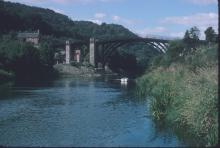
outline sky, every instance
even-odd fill
[[[111,23],[123,25],[131,31],[143,37],[150,36],[182,37],[183,37],[186,30],[192,28],[190,27],[196,26],[200,29],[201,33],[200,39],[204,39],[205,37],[204,32],[206,28],[210,26],[214,28],[217,33],[218,31],[218,4],[217,0],[8,0],[6,1],[17,2],[29,5],[52,9],[56,12],[61,13],[66,15],[73,20],[84,20],[91,21],[95,23],[100,24],[103,22],[110,24]]]

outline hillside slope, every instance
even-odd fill
[[[0,2],[0,18],[3,20],[0,25],[0,32],[5,33],[9,31],[16,31],[35,30],[40,29],[43,35],[53,35],[57,37],[68,37],[80,39],[86,39],[90,37],[103,38],[103,39],[107,38],[128,37],[136,37],[136,35],[127,29],[120,25],[112,24],[104,24],[100,25],[87,21],[72,21],[69,17],[59,13],[54,12],[53,10],[35,7],[17,3],[5,2]]]
[[[68,16],[58,13],[54,12],[53,10],[30,6],[25,5],[17,3],[7,2],[0,1],[0,16],[1,20],[0,27],[0,36],[7,34],[13,34],[20,31],[35,31],[40,29],[41,35],[41,43],[45,42],[50,44],[52,48],[56,47],[56,44],[65,43],[65,40],[69,39],[74,40],[87,40],[92,37],[103,40],[107,39],[128,38],[137,37],[137,35],[133,33],[121,25],[113,24],[109,24],[103,23],[100,25],[87,21],[75,21],[71,20]],[[111,57],[109,62],[111,66],[118,72],[123,71],[130,71],[129,73],[143,72],[146,68],[153,57],[159,53],[143,43],[137,43],[123,46],[119,48],[115,54]],[[114,63],[113,59],[117,59],[117,63]],[[133,63],[128,60],[132,59]],[[130,62],[132,64],[125,65]],[[125,56],[130,57],[130,59]],[[126,69],[128,65],[129,67]]]

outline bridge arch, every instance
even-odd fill
[[[166,52],[168,48],[169,44],[169,40],[160,39],[144,38],[131,38],[129,39],[109,40],[107,41],[96,41],[96,55],[93,57],[97,58],[93,61],[95,61],[94,65],[97,65],[97,62],[101,62],[103,66],[107,63],[110,57],[116,52],[119,47],[132,43],[144,43],[146,44],[153,49],[157,50],[158,52],[162,54]]]
[[[139,37],[135,38],[122,39],[104,40],[98,40],[94,38],[90,38],[90,40],[88,41],[77,41],[79,42],[66,41],[65,54],[66,52],[66,64],[69,64],[71,59],[71,52],[73,47],[75,48],[81,46],[87,46],[89,50],[89,63],[94,66],[97,66],[98,63],[96,62],[100,62],[104,65],[113,53],[116,52],[119,47],[132,43],[144,43],[153,49],[158,51],[160,53],[164,53],[167,51],[169,44],[169,42],[170,40],[154,38],[142,38]]]

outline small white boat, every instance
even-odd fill
[[[121,83],[127,83],[128,82],[128,78],[125,77],[120,79]]]

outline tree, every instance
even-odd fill
[[[190,44],[191,40],[189,31],[187,30],[186,30],[183,40],[186,44]]]
[[[195,26],[191,28],[190,28],[189,32],[188,30],[186,30],[183,41],[184,41],[186,47],[185,52],[189,53],[193,51],[192,49],[196,50],[196,45],[197,47],[199,39],[200,35],[200,30]]]
[[[191,35],[189,31],[190,30],[186,30],[183,40],[183,41],[185,45],[184,54],[187,54],[191,52],[194,42],[192,38],[191,39]]]
[[[170,42],[170,44],[169,48],[167,52],[167,56],[168,60],[169,61],[171,62],[176,61],[182,58],[182,57],[185,53],[184,52],[184,45],[182,41],[181,40],[178,40]]]
[[[121,52],[117,51],[110,57],[112,58],[109,58],[109,62],[108,63],[110,68],[114,71],[118,73],[123,73],[121,74],[133,76],[138,73],[138,67],[136,57],[133,55],[125,52]]]
[[[200,34],[200,30],[195,26],[191,28],[190,31],[190,36],[193,40],[197,41],[195,40],[199,40]]]
[[[213,28],[212,27],[208,27],[204,32],[206,36],[206,41],[211,42],[215,41],[215,36],[216,34]]]
[[[52,67],[52,66],[54,63],[54,55],[55,53],[50,43],[45,43],[47,42],[43,43],[42,43],[40,47],[40,59],[42,63],[42,64]]]
[[[28,78],[32,76],[36,76],[38,73],[41,66],[39,58],[39,53],[38,49],[37,49],[30,44],[28,43],[22,43],[18,41],[12,40],[2,40],[0,43],[0,63],[2,64],[2,68],[6,70],[7,71],[11,71],[15,73],[16,77],[23,78]]]

